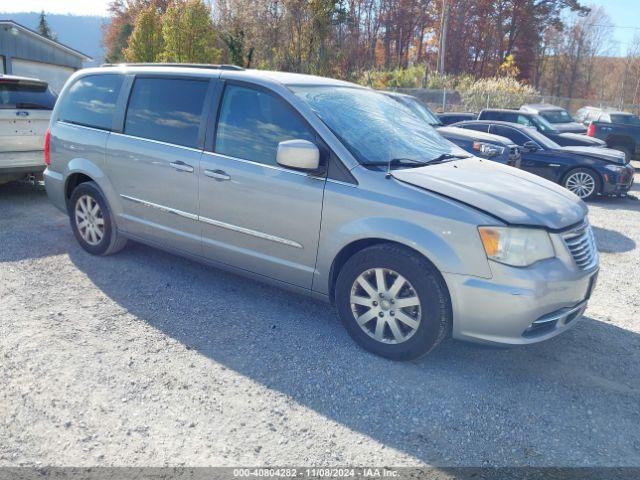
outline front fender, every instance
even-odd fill
[[[466,274],[486,278],[491,278],[491,272],[475,225],[451,222],[446,227],[434,225],[437,229],[429,229],[407,220],[385,217],[370,217],[356,220],[344,225],[321,238],[314,287],[318,292],[328,295],[332,272],[331,266],[341,251],[356,242],[364,240],[386,241],[398,243],[416,251],[432,262],[440,272]]]

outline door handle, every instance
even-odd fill
[[[204,172],[205,176],[216,179],[217,180],[230,180],[230,176],[225,172],[221,170],[213,170],[205,169]]]
[[[171,167],[178,171],[192,173],[194,172],[194,168],[192,166],[185,163],[181,161],[176,161],[178,162],[173,162],[169,164]]]

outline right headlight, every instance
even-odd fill
[[[525,267],[541,260],[555,257],[555,252],[551,240],[547,231],[541,229],[529,228],[482,226],[478,229],[487,257],[492,260],[509,265],[519,267]]]

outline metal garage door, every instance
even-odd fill
[[[44,63],[12,58],[12,75],[32,77],[48,82],[53,90],[60,92],[67,78],[76,71],[72,68]]]

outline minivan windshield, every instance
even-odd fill
[[[295,86],[291,88],[294,93],[309,104],[312,109],[353,155],[359,163],[368,165],[373,164],[387,165],[392,159],[402,159],[418,162],[434,161],[449,156],[469,156],[466,152],[443,138],[429,125],[417,117],[405,106],[383,94],[364,88],[322,85],[324,86]]]
[[[427,107],[414,97],[408,96],[402,96],[400,97],[395,97],[395,99],[401,103],[406,106],[416,115],[432,126],[443,126],[443,124],[439,118]]]
[[[55,104],[57,96],[51,90],[46,83],[4,81],[0,83],[0,109],[29,109],[52,110]]]

